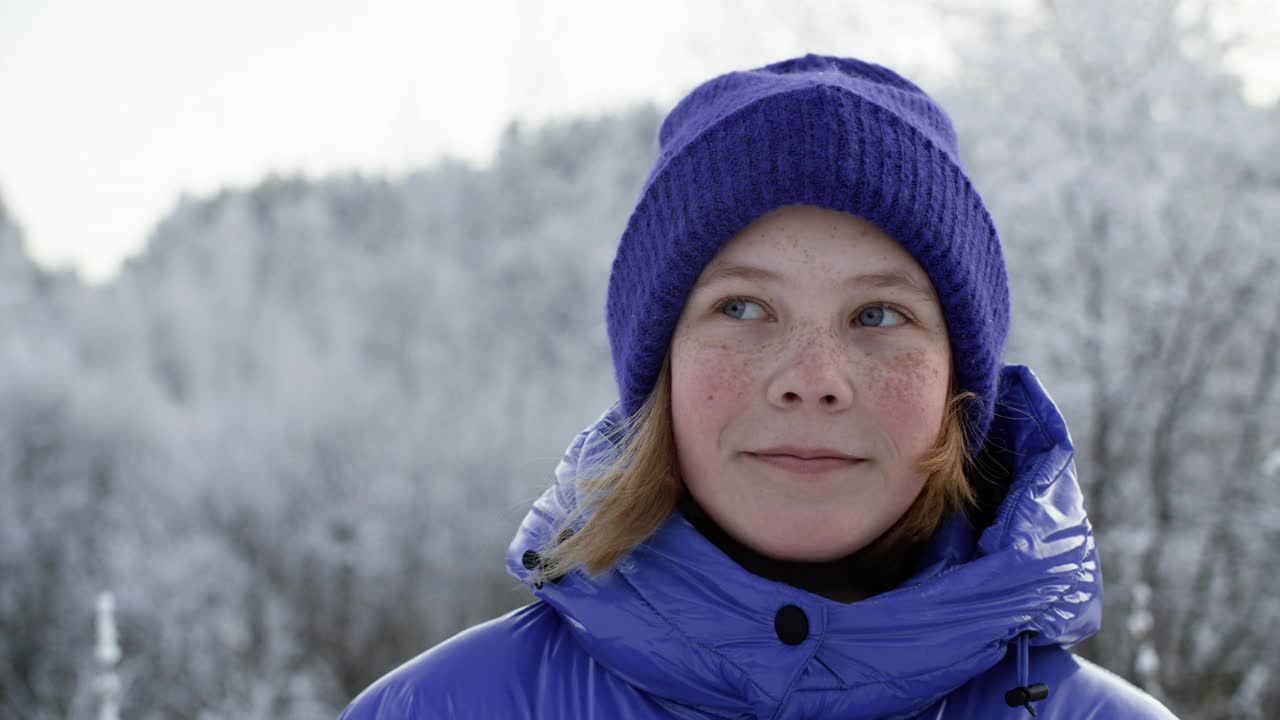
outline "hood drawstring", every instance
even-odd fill
[[[1030,703],[1045,699],[1049,693],[1048,685],[1041,683],[1029,684],[1029,638],[1035,635],[1035,631],[1029,631],[1018,634],[1017,639],[1017,669],[1019,686],[1008,691],[1005,696],[1006,704],[1011,707],[1025,707],[1033,718],[1037,716],[1034,708]]]

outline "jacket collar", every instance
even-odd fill
[[[678,510],[614,569],[593,579],[580,570],[534,592],[557,609],[572,633],[592,658],[682,716],[912,718],[1000,660],[1019,633],[1033,631],[1033,645],[1073,644],[1097,631],[1101,614],[1101,576],[1091,528],[1083,508],[1068,431],[1056,407],[1029,368],[1010,365],[1002,369],[996,415],[988,441],[1008,468],[989,526],[975,529],[964,516],[949,517],[931,539],[914,575],[895,589],[848,605],[754,575],[731,560],[695,529]],[[574,482],[577,468],[608,451],[620,416],[616,405],[576,437],[556,471],[557,482],[536,501],[509,548],[506,565],[515,576],[525,581],[524,552],[542,548],[575,501]],[[789,605],[801,609],[809,626],[805,640],[796,646],[781,642],[774,626],[778,611]]]

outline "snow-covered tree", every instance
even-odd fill
[[[0,715],[42,718],[92,715],[94,666],[82,657],[88,604],[101,586],[115,589],[126,717],[330,717],[368,682],[434,641],[529,599],[502,570],[502,553],[528,503],[546,484],[565,444],[615,397],[602,310],[609,263],[655,149],[658,110],[642,107],[615,115],[507,128],[492,166],[446,161],[402,177],[266,178],[255,186],[179,201],[114,283],[96,289],[32,265],[15,224],[0,207],[0,583]],[[1040,2],[1029,16],[1001,10],[964,16],[963,69],[951,87],[931,87],[957,120],[967,165],[1003,233],[1016,305],[1011,360],[1027,362],[1043,376],[1071,422],[1107,572],[1108,627],[1081,650],[1157,692],[1188,717],[1261,717],[1280,701],[1277,648],[1267,641],[1280,622],[1275,556],[1280,449],[1280,285],[1273,282],[1279,250],[1267,234],[1280,220],[1280,110],[1249,107],[1222,66],[1223,50],[1188,0]],[[821,23],[825,50],[843,46],[838,26]],[[855,17],[848,48],[866,33]]]
[[[1074,434],[1091,517],[1100,529],[1110,616],[1128,617],[1145,587],[1150,587],[1151,636],[1134,639],[1112,627],[1087,648],[1108,665],[1128,673],[1183,711],[1202,718],[1233,694],[1265,647],[1275,621],[1250,582],[1263,558],[1235,540],[1244,503],[1259,499],[1256,471],[1267,443],[1280,436],[1276,369],[1280,324],[1280,284],[1273,282],[1280,258],[1272,230],[1280,220],[1280,185],[1274,168],[1280,158],[1275,114],[1244,103],[1237,80],[1223,70],[1225,49],[1212,32],[1208,5],[1177,1],[1123,2],[1039,2],[1032,23],[1011,23],[1000,14],[980,22],[985,39],[965,51],[968,83],[949,90],[947,104],[956,110],[971,167],[1001,229],[1009,264],[1015,309],[1011,356],[1038,369],[1065,409]],[[1280,686],[1263,693],[1275,703]]]

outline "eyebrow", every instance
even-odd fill
[[[900,288],[912,293],[928,301],[936,301],[936,296],[929,287],[922,285],[906,272],[898,270],[864,273],[847,277],[842,285],[849,286],[865,285],[875,289]],[[697,283],[696,288],[702,288],[733,279],[740,279],[750,281],[780,283],[784,281],[782,276],[770,270],[747,265],[724,265],[713,269]]]

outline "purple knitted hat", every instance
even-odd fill
[[[917,86],[887,68],[854,59],[809,54],[751,70],[726,73],[699,85],[676,105],[659,128],[659,153],[620,241],[608,284],[607,325],[623,411],[630,417],[652,391],[689,291],[702,271],[723,244],[756,218],[789,204],[805,204],[852,213],[869,220],[898,241],[926,271],[938,293],[948,331],[959,389],[976,392],[978,400],[968,405],[971,450],[979,449],[991,423],[998,371],[1002,363],[1011,310],[1005,267],[997,232],[982,201],[961,168],[955,131],[946,113]]]

